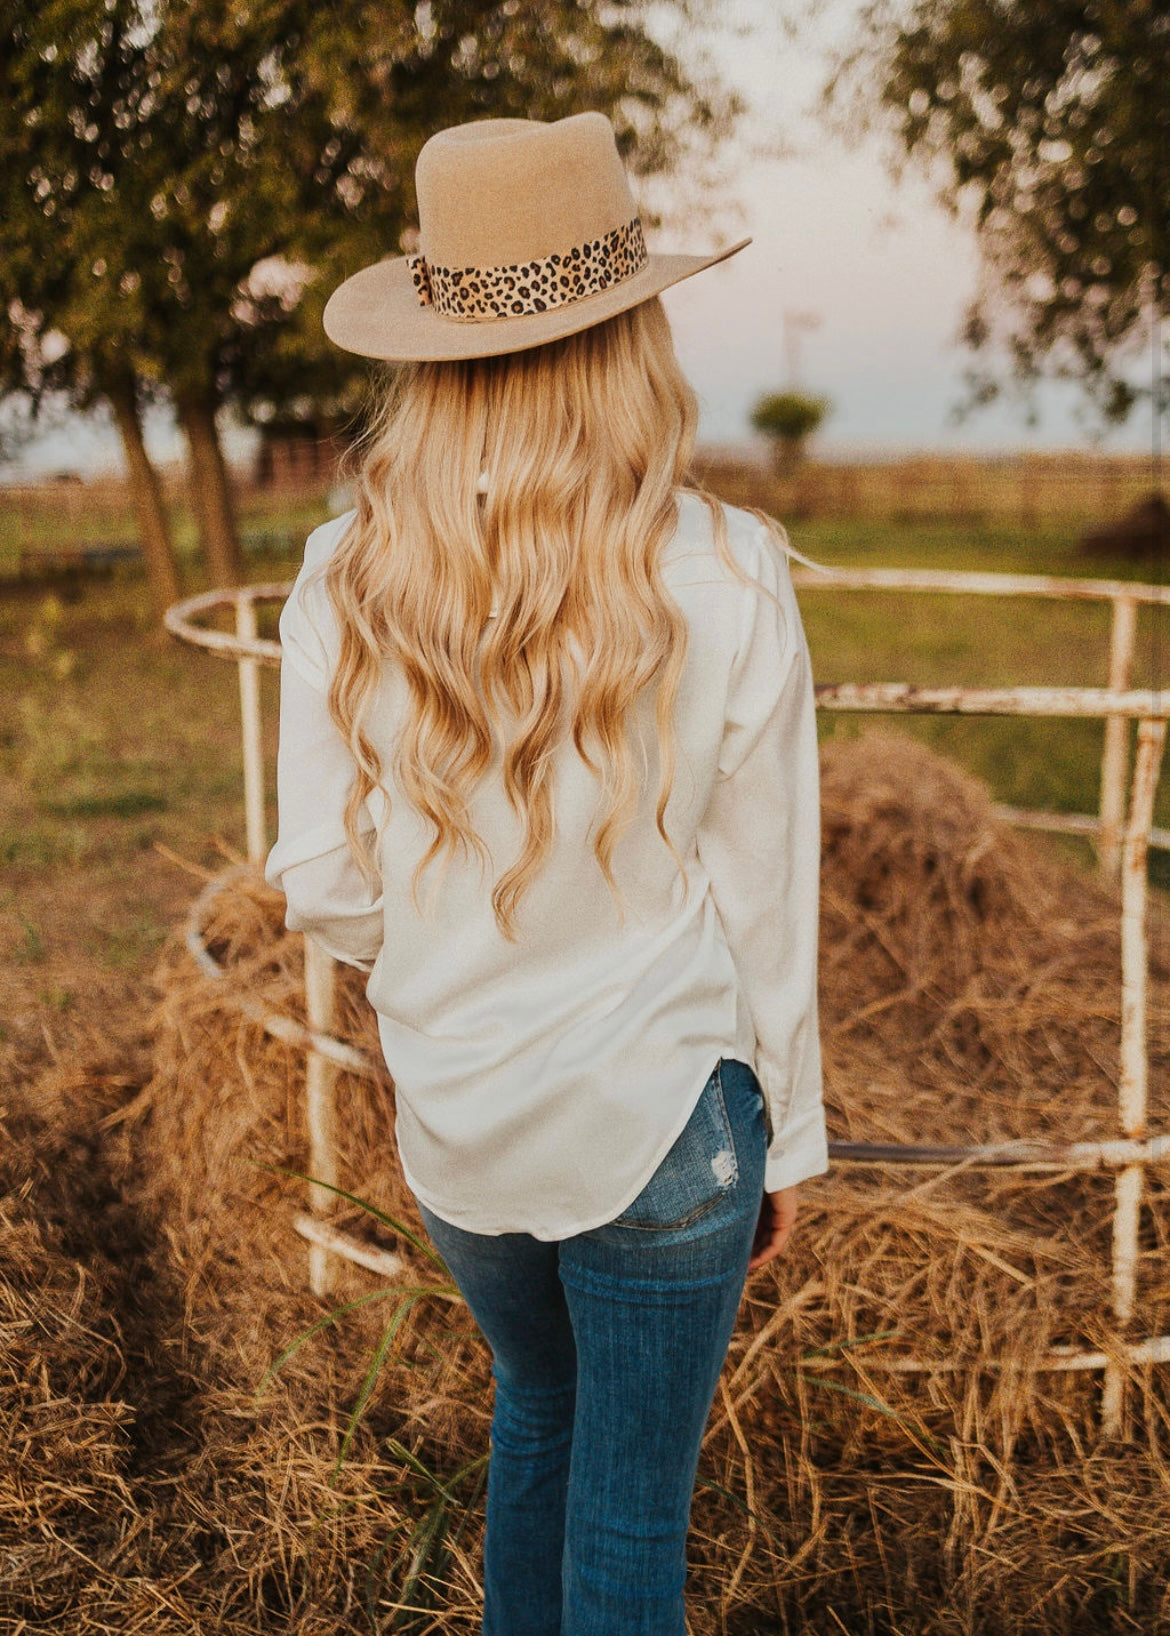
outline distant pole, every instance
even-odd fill
[[[305,1094],[309,1145],[309,1172],[319,1185],[310,1182],[308,1189],[310,1207],[313,1217],[325,1217],[337,1203],[337,1195],[330,1190],[338,1184],[336,1085],[338,1066],[311,1046],[307,1054]],[[309,936],[304,937],[306,1017],[309,1028],[316,1034],[330,1034],[335,1026],[335,960]],[[310,1288],[315,1295],[325,1295],[332,1286],[334,1269],[330,1261],[327,1239],[315,1238],[309,1246]]]
[[[813,330],[819,327],[822,321],[820,313],[804,311],[785,310],[783,314],[783,329],[787,382],[790,389],[797,390],[801,388],[802,380],[800,364],[800,333]]]
[[[259,868],[263,864],[267,848],[265,830],[264,783],[258,660],[241,654],[238,660],[242,723],[247,851],[249,862]],[[256,642],[257,622],[254,602],[245,588],[236,595],[236,631],[241,642]]]

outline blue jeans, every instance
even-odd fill
[[[612,1223],[556,1243],[519,1233],[490,1236],[469,1233],[422,1211],[424,1222],[492,1349],[496,1389],[491,1438],[484,1565],[484,1636],[684,1636],[685,1544],[701,1439],[735,1321],[762,1199],[766,1141],[762,1093],[752,1068],[725,1058],[716,1065],[684,1130],[639,1197]]]

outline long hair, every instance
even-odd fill
[[[696,398],[677,364],[665,311],[656,298],[572,336],[526,351],[470,361],[413,364],[396,368],[358,469],[356,516],[324,572],[340,635],[340,655],[329,693],[329,710],[357,765],[344,816],[351,851],[372,890],[378,874],[358,822],[367,797],[380,786],[387,799],[381,759],[367,732],[368,717],[387,661],[406,679],[407,704],[392,763],[396,786],[434,830],[412,879],[413,903],[426,865],[442,852],[475,849],[483,865],[488,851],[469,820],[469,798],[493,762],[498,733],[503,789],[524,827],[519,857],[493,882],[492,905],[501,934],[515,942],[515,911],[553,843],[553,756],[567,733],[598,782],[600,819],[592,843],[598,865],[621,910],[611,859],[636,811],[642,790],[627,732],[630,707],[653,685],[659,752],[658,831],[686,879],[685,867],[663,825],[674,776],[673,708],[687,655],[687,621],[663,583],[659,562],[677,524],[677,493],[687,485],[697,419]],[[719,504],[706,494],[720,555],[739,578]]]

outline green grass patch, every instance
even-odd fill
[[[75,826],[64,828],[31,824],[27,827],[12,827],[0,830],[0,864],[9,870],[42,873],[57,868],[73,868],[85,862],[91,850],[90,840],[85,831]]]
[[[808,556],[833,566],[948,569],[1165,583],[1168,565],[1084,552],[1076,525],[1050,522],[1027,533],[1005,522],[970,522],[939,520],[894,521],[880,518],[819,518],[785,522],[792,544]],[[1046,601],[1031,606],[1052,606]]]
[[[109,968],[121,971],[133,970],[155,955],[167,935],[168,927],[148,906],[135,913],[124,914],[114,923],[103,928],[100,936],[87,940],[87,950]]]
[[[64,490],[55,494],[47,487],[34,497],[21,496],[15,503],[0,490],[0,581],[16,581],[22,572],[36,574],[41,555],[50,574],[53,554],[63,549],[138,547],[138,525],[128,495],[121,485],[99,483],[78,491]],[[297,496],[244,488],[239,497],[238,526],[242,553],[247,560],[266,565],[300,554],[306,536],[329,515],[324,493]],[[203,587],[198,522],[185,492],[171,495],[167,508],[177,558],[191,590]],[[51,574],[52,581],[60,580],[63,596],[74,600],[99,586],[107,588],[139,582],[144,571],[139,559],[92,568],[88,571]]]
[[[55,816],[70,817],[133,817],[144,813],[165,811],[168,804],[166,798],[153,792],[144,790],[131,790],[120,793],[103,795],[83,795],[55,801],[43,800],[38,803],[42,810]]]
[[[43,1005],[48,1009],[64,1014],[72,1010],[76,1003],[76,995],[73,990],[59,986],[55,986],[49,989],[40,991],[38,995],[39,1003]]]
[[[13,961],[19,965],[39,964],[44,961],[47,955],[47,949],[41,932],[27,917],[18,911],[17,915],[22,927],[22,933],[12,953]]]

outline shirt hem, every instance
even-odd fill
[[[684,1100],[681,1114],[657,1149],[647,1168],[631,1191],[627,1189],[613,1206],[608,1206],[599,1216],[586,1218],[583,1222],[550,1228],[527,1224],[490,1227],[472,1224],[468,1219],[456,1219],[445,1206],[436,1202],[419,1186],[399,1147],[399,1157],[404,1179],[418,1202],[449,1226],[484,1237],[499,1237],[511,1233],[523,1233],[541,1242],[560,1242],[610,1224],[627,1209],[638,1196],[662,1163],[690,1119],[717,1063],[735,1058],[736,1046],[716,1046],[717,1057],[694,1090]]]

